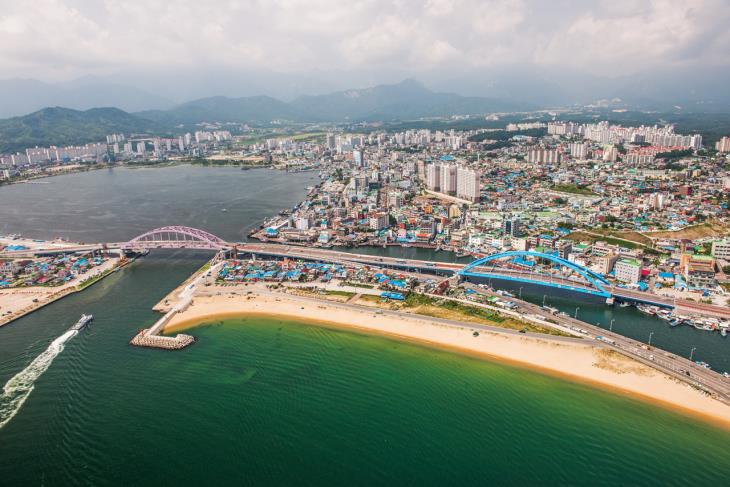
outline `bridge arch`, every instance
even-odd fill
[[[145,249],[156,249],[160,248],[171,249],[205,249],[218,250],[229,247],[229,244],[222,239],[206,231],[190,227],[180,226],[167,226],[154,229],[144,233],[121,245],[122,250]]]
[[[604,287],[612,285],[605,277],[585,267],[555,255],[530,251],[508,251],[487,256],[473,261],[458,271],[458,276],[503,279],[556,287],[597,295],[608,298],[612,294]],[[559,265],[570,269],[582,277],[588,287],[573,286],[569,283],[554,281],[546,281],[538,279],[537,276],[546,277],[546,275],[538,273],[521,275],[501,275],[494,271],[479,272],[477,268],[494,261],[506,258],[514,258],[516,257],[532,257],[547,260]]]

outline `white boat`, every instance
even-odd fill
[[[88,315],[82,314],[82,315],[76,324],[75,324],[69,329],[72,330],[79,331],[88,325],[93,319],[93,315]]]
[[[643,304],[637,304],[637,309],[641,312],[650,315],[654,315],[657,313],[658,309],[656,306],[652,306]]]

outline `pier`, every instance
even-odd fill
[[[170,350],[176,350],[184,348],[193,343],[194,343],[195,339],[193,336],[185,334],[178,334],[174,337],[150,334],[148,329],[140,331],[130,342],[131,345],[154,348],[158,348]]]
[[[213,265],[208,269],[202,268],[197,274],[192,276],[189,284],[184,282],[183,289],[176,296],[177,302],[159,319],[149,328],[141,330],[130,342],[131,345],[172,350],[176,350],[184,348],[193,343],[196,340],[193,336],[185,334],[178,334],[174,337],[170,337],[161,335],[165,327],[176,314],[184,312],[192,304],[194,294],[197,288],[206,277],[218,275],[217,274],[224,262],[218,262],[221,256],[220,252],[212,261]]]

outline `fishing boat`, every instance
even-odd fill
[[[717,327],[715,324],[706,319],[704,320],[699,320],[695,321],[694,325],[693,325],[695,329],[706,331],[714,331]]]
[[[654,315],[657,313],[658,309],[656,306],[652,306],[643,304],[637,304],[637,309],[641,312],[650,315]]]
[[[659,310],[655,313],[658,318],[659,318],[663,320],[668,321],[672,320],[673,317],[671,311],[665,310]]]

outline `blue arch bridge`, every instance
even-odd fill
[[[553,254],[529,251],[510,251],[486,256],[470,263],[456,273],[463,278],[496,279],[536,284],[593,295],[608,299],[613,297],[610,282],[603,276],[585,267]],[[551,263],[550,269],[559,272],[545,272],[541,270],[531,270],[535,268],[545,269],[537,265],[539,261]],[[509,258],[508,266],[497,266],[498,262]],[[573,272],[566,276],[561,271],[566,268]],[[525,260],[526,256],[535,260]]]

